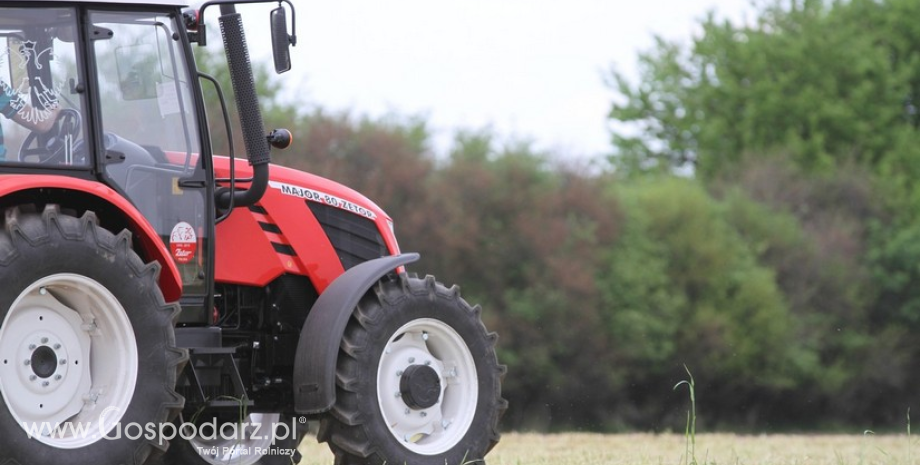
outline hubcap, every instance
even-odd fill
[[[133,396],[138,371],[136,342],[132,326],[121,304],[103,285],[89,278],[73,274],[57,274],[39,280],[24,290],[13,303],[0,328],[0,391],[7,408],[17,422],[31,438],[56,448],[75,449],[97,442],[110,432],[121,419]]]
[[[422,410],[433,406],[438,402],[441,392],[440,374],[429,366],[423,365],[410,365],[404,372],[400,380],[400,392],[405,403],[413,410]]]
[[[411,321],[400,328],[389,340],[380,359],[377,372],[378,402],[385,423],[395,438],[411,451],[424,455],[434,455],[446,452],[460,442],[472,424],[478,400],[478,379],[475,362],[463,338],[447,323],[437,319],[424,318]]]

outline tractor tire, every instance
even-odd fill
[[[172,440],[169,451],[151,465],[297,465],[301,459],[301,454],[296,450],[305,433],[297,428],[291,431],[291,421],[285,422],[280,413],[250,414],[240,423],[247,424],[246,428],[227,429],[228,433],[227,437],[222,437],[218,434],[212,434],[209,427],[204,432],[205,437],[198,437],[187,440],[179,436]],[[285,423],[285,427],[278,427],[278,437],[274,437],[275,425]],[[235,437],[235,431],[240,431],[239,437]],[[217,422],[219,433],[222,423]],[[213,421],[209,418],[204,424]],[[203,423],[199,417],[198,422]]]
[[[0,464],[143,464],[152,453],[166,450],[167,444],[157,427],[168,422],[180,412],[185,400],[174,390],[177,376],[187,359],[187,352],[176,347],[173,326],[180,307],[165,303],[157,283],[159,264],[144,264],[131,248],[131,235],[127,230],[116,235],[98,226],[95,215],[89,211],[80,218],[61,213],[58,207],[48,205],[41,214],[16,207],[6,210],[4,223],[0,231],[0,319]]]
[[[480,318],[480,306],[472,307],[461,298],[457,287],[446,288],[429,275],[424,280],[402,274],[399,279],[382,281],[362,298],[349,321],[340,348],[337,365],[337,398],[332,410],[322,417],[318,440],[329,443],[337,465],[385,464],[441,465],[446,464],[479,463],[499,440],[498,423],[508,404],[501,396],[501,382],[506,369],[498,364],[494,346],[498,336],[487,331]]]

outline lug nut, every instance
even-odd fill
[[[415,362],[415,358],[414,357],[410,357],[408,360],[408,361],[410,364]]]
[[[31,361],[27,359],[27,360],[24,361],[24,365],[27,366],[29,366],[31,363]]]
[[[57,381],[61,380],[62,379],[62,375],[58,374],[59,375],[55,375],[54,379]]]
[[[427,332],[423,332],[422,334],[422,338],[425,342],[426,341],[429,339],[429,334]]]
[[[37,376],[35,375],[30,375],[29,378],[30,381],[35,381],[37,378]]]
[[[61,344],[54,344],[53,348],[55,349],[53,350],[58,350],[62,347]]]
[[[34,344],[29,344],[28,349],[30,350],[34,350],[38,347]]]
[[[63,366],[64,365],[67,363],[66,359],[61,359],[59,362],[59,364]]]
[[[46,387],[49,386],[50,383],[48,381],[44,381],[43,383],[42,381],[42,387]]]
[[[398,377],[402,376],[403,375],[403,371],[401,370],[397,370],[396,375]]]
[[[42,345],[47,343],[49,339],[47,337],[43,337],[41,340]]]

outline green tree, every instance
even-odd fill
[[[818,367],[816,353],[797,337],[802,322],[791,310],[776,282],[773,270],[759,263],[758,253],[785,240],[794,241],[797,231],[779,217],[766,213],[752,201],[737,197],[723,201],[715,199],[695,181],[670,177],[651,177],[621,185],[616,190],[626,213],[621,238],[609,249],[601,278],[603,299],[608,330],[637,389],[632,394],[635,402],[643,402],[643,413],[654,419],[665,417],[667,391],[683,365],[691,366],[707,397],[719,399],[719,406],[711,406],[714,416],[729,424],[757,420],[760,412],[774,407],[768,398],[753,399],[766,393],[781,393],[807,381]],[[738,210],[759,210],[741,219]],[[653,391],[659,399],[645,397]]]
[[[918,185],[920,146],[920,24],[912,20],[920,15],[920,4],[906,0],[801,1],[762,3],[753,19],[743,25],[720,20],[712,14],[701,22],[702,32],[687,47],[658,38],[655,48],[639,56],[641,79],[635,84],[618,72],[609,81],[617,94],[609,116],[618,123],[612,139],[617,152],[612,160],[620,174],[686,169],[730,207],[731,221],[753,248],[758,264],[771,270],[792,315],[800,322],[796,333],[819,363],[818,375],[796,387],[797,398],[821,399],[808,405],[788,404],[790,411],[809,411],[831,420],[891,418],[886,403],[909,403],[908,387],[920,380],[910,367],[920,356],[920,346],[907,335],[920,328],[912,310],[920,307],[920,295],[913,289],[920,274],[915,264],[920,192]],[[762,204],[758,207],[737,200],[738,194]]]
[[[639,56],[640,83],[635,85],[620,73],[614,73],[610,82],[619,96],[609,115],[630,129],[613,133],[617,153],[613,161],[625,170],[692,166],[701,177],[708,178],[737,166],[746,155],[769,156],[778,152],[791,155],[794,162],[809,172],[827,172],[848,161],[866,166],[882,174],[914,177],[917,173],[916,163],[908,163],[918,155],[917,102],[920,79],[920,25],[908,20],[920,15],[920,4],[906,0],[826,2],[819,0],[784,3],[777,2],[761,8],[752,23],[739,25],[709,15],[702,23],[702,32],[688,48],[658,38],[654,49]]]

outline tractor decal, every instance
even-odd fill
[[[269,186],[280,191],[284,194],[335,207],[370,219],[375,220],[377,216],[373,211],[354,203],[336,196],[311,189],[275,181],[269,181]]]
[[[184,222],[180,222],[173,227],[170,237],[170,251],[177,262],[183,264],[191,262],[195,255],[197,248],[197,236],[193,227],[188,223]]]

